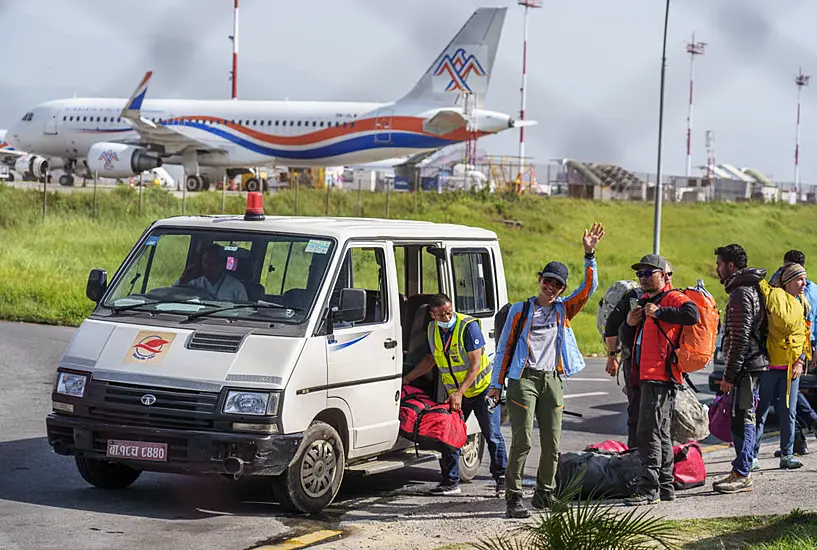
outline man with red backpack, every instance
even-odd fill
[[[697,325],[699,318],[699,306],[682,292],[674,291],[667,275],[668,269],[666,259],[656,254],[648,254],[633,266],[644,293],[637,306],[628,313],[626,323],[635,330],[632,358],[633,373],[638,375],[641,391],[641,399],[636,437],[642,464],[642,473],[635,494],[623,502],[631,506],[675,500],[673,481],[673,451],[670,430],[671,415],[678,386],[683,384],[682,374],[678,366],[677,352],[683,327]]]

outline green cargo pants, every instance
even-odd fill
[[[537,371],[526,367],[519,380],[509,380],[506,399],[512,432],[512,440],[506,474],[506,500],[522,494],[522,478],[527,457],[531,447],[535,419],[538,424],[541,452],[536,480],[536,492],[551,492],[555,490],[564,401],[564,377],[554,371]]]

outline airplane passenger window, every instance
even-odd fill
[[[61,120],[66,121],[66,116],[63,116],[63,119]]]
[[[253,120],[252,125],[255,125],[253,126],[257,125],[257,120]]]
[[[354,128],[355,126],[355,122],[351,122],[351,127]]]
[[[347,122],[343,122],[342,127],[345,128],[347,127]]]
[[[317,121],[313,121],[313,122],[312,126],[315,127],[317,126]]]
[[[108,117],[104,117],[103,120],[103,122],[107,123],[108,121]]]
[[[73,115],[72,117],[71,115],[69,118],[69,122],[70,121],[72,122],[74,119]]]
[[[298,125],[299,127],[302,125],[302,121],[298,121],[297,123],[297,127]]]
[[[87,116],[83,116],[83,122],[87,122]]]
[[[279,121],[277,120],[276,119],[275,124],[276,127],[279,126]]]
[[[295,121],[290,121],[290,126],[294,126],[295,125]]]

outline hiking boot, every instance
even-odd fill
[[[505,496],[506,489],[505,478],[501,477],[496,480],[496,485],[495,492],[497,499]]]
[[[659,493],[659,498],[661,502],[665,502],[674,501],[676,498],[676,494],[674,489],[670,490],[661,489]]]
[[[637,493],[632,496],[628,498],[624,499],[623,504],[626,506],[631,506],[652,505],[660,503],[662,501],[658,495],[653,495],[639,494]]]
[[[460,486],[457,483],[456,485],[440,483],[438,486],[430,490],[429,493],[430,495],[439,496],[447,496],[451,495],[460,494],[461,490]]]
[[[750,472],[760,470],[759,458],[752,458],[752,463],[750,467]]]
[[[731,472],[725,477],[720,480],[713,482],[713,490],[717,491],[719,486],[726,484],[732,483],[739,476],[735,472]]]
[[[805,439],[799,439],[794,441],[794,454],[802,456],[809,454],[808,446]]]
[[[733,472],[731,481],[724,480],[724,482],[713,486],[714,490],[721,493],[729,493],[727,494],[749,491],[753,490],[753,481],[751,476],[744,477],[734,473]]]
[[[507,501],[506,517],[512,519],[525,519],[530,517],[530,513],[524,506],[522,502],[522,495],[516,495]]]
[[[538,510],[552,509],[554,500],[552,492],[548,491],[535,491],[533,496],[531,500],[531,506]]]
[[[803,463],[798,459],[791,455],[780,458],[779,467],[782,469],[797,469],[803,466]]]

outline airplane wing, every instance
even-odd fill
[[[441,109],[431,117],[423,121],[423,129],[428,133],[436,135],[444,135],[466,126],[467,121],[460,111],[453,109]]]
[[[158,124],[141,115],[141,107],[147,92],[148,85],[152,75],[152,71],[147,71],[141,82],[129,99],[120,115],[122,119],[128,122],[146,143],[161,146],[167,154],[178,154],[190,147],[200,151],[225,152],[225,150],[214,146],[209,143],[197,140],[184,134],[176,127],[161,123]]]

